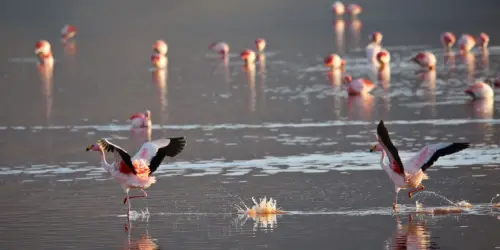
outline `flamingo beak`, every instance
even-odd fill
[[[375,145],[370,148],[370,152],[375,152],[377,147],[377,145]]]
[[[93,145],[91,145],[87,147],[86,150],[86,151],[90,151],[88,150],[92,149]]]

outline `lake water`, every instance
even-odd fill
[[[500,62],[499,2],[491,1],[442,1],[357,1],[364,9],[358,20],[336,21],[330,10],[331,2],[287,0],[253,1],[165,1],[156,3],[132,1],[78,2],[64,1],[42,2],[21,0],[9,2],[0,10],[0,30],[4,36],[0,52],[0,105],[4,107],[0,113],[0,207],[0,249],[357,249],[499,249],[500,209],[491,209],[490,202],[500,191],[498,96],[494,102],[472,102],[462,91],[472,82],[499,75]],[[133,218],[131,229],[125,232],[126,209],[123,189],[99,166],[99,156],[94,152],[85,152],[85,148],[104,136],[134,154],[148,136],[146,131],[131,131],[126,122],[130,114],[150,109],[154,125],[149,136],[153,139],[186,135],[187,147],[179,156],[165,161],[155,174],[159,181],[148,189],[149,198],[132,200]],[[415,213],[415,200],[427,207],[441,207],[451,205],[435,195],[420,193],[410,200],[405,192],[399,193],[400,213],[391,211],[395,188],[379,164],[380,155],[367,152],[376,141],[375,128],[380,119],[384,121],[404,159],[428,143],[459,141],[472,143],[472,147],[450,156],[440,158],[428,172],[430,179],[424,182],[426,188],[454,202],[467,200],[474,206],[460,214],[435,215]],[[349,98],[335,76],[322,67],[323,58],[330,53],[340,53],[347,61],[346,73],[371,79],[378,84],[371,96]],[[456,54],[451,58],[444,53],[438,37],[445,31],[476,34],[487,32],[492,40],[487,55],[476,48],[468,57]],[[364,49],[373,30],[384,33],[383,46],[391,52],[391,70],[380,76],[367,65]],[[254,219],[237,213],[235,206],[264,196],[276,198],[279,206],[289,214]],[[49,39],[56,60],[52,80],[40,77],[33,52],[37,39]],[[253,40],[259,37],[267,38],[265,64],[258,63],[254,74],[244,71],[238,55],[241,50],[254,47]],[[169,45],[167,72],[150,72],[151,46],[156,39],[164,39]],[[419,73],[418,67],[407,61],[411,56],[424,49],[434,52],[438,60],[436,73]],[[225,40],[231,47],[231,58],[226,64],[207,50],[208,45],[215,40]],[[63,47],[58,32],[67,22],[79,28],[74,47]]]

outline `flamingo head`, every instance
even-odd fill
[[[258,51],[260,52],[264,50],[266,46],[266,42],[265,39],[261,38],[259,38],[255,40],[255,44]]]
[[[89,146],[86,148],[86,151],[92,150],[93,151],[102,151],[102,149],[99,145],[95,144],[93,144]]]
[[[373,43],[380,44],[382,42],[383,36],[381,32],[373,32],[370,36],[370,38],[369,36],[371,42]]]
[[[343,3],[339,1],[338,1],[332,4],[332,12],[337,15],[343,15],[345,11],[345,7]]]
[[[425,54],[421,52],[418,53],[413,57],[409,60],[414,62],[416,63],[419,63],[420,62],[425,58]]]
[[[383,150],[382,146],[378,143],[370,148],[370,152],[379,152]]]
[[[328,55],[324,60],[324,66],[329,67],[331,67],[333,65],[334,59],[334,55],[332,54]]]
[[[346,83],[347,84],[352,82],[352,77],[350,75],[346,75],[344,78],[344,83]]]
[[[34,53],[38,55],[42,54],[43,55],[50,54],[51,52],[51,46],[49,42],[45,40],[40,40],[36,42],[35,47]]]
[[[444,44],[448,47],[450,47],[455,43],[456,39],[453,33],[449,32],[445,32],[442,37],[443,37],[443,40]]]

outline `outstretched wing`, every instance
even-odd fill
[[[112,152],[114,155],[116,163],[117,162],[123,161],[128,168],[130,169],[133,174],[137,174],[133,166],[130,156],[125,150],[114,144],[105,139],[98,139],[97,144],[101,146],[106,152]]]
[[[404,177],[405,175],[404,171],[404,167],[401,160],[397,149],[393,144],[389,136],[389,134],[384,124],[383,120],[381,120],[377,128],[377,138],[387,154],[390,160],[390,166],[393,170],[396,173]]]
[[[431,144],[426,146],[422,149],[414,156],[409,160],[406,166],[407,168],[411,168],[412,171],[417,171],[421,168],[423,172],[424,171],[433,165],[438,159],[438,158],[458,152],[470,147],[470,143],[439,143],[435,144]]]
[[[161,139],[145,143],[143,145],[136,155],[131,159],[136,160],[142,159],[150,163],[149,164],[150,174],[152,174],[159,166],[165,157],[165,156],[174,157],[180,153],[184,148],[186,144],[185,137],[174,137],[176,138]]]

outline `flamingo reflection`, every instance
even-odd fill
[[[74,56],[76,53],[77,46],[76,45],[76,41],[72,39],[68,40],[63,40],[62,43],[64,51],[64,53],[68,56]]]
[[[453,71],[455,67],[455,53],[450,51],[446,51],[443,55],[444,62],[448,67],[450,71]]]
[[[327,77],[332,86],[337,87],[341,86],[342,82],[342,70],[340,69],[333,69],[328,71],[327,72]]]
[[[463,63],[465,63],[467,67],[468,78],[468,82],[472,84],[475,80],[474,76],[475,74],[475,57],[473,53],[467,52],[465,52],[461,54],[461,56]]]
[[[357,19],[353,19],[350,23],[350,29],[352,37],[354,41],[354,48],[359,48],[360,40],[360,34],[362,26],[362,22],[361,21]]]
[[[45,117],[48,123],[50,123],[51,115],[52,117],[53,99],[53,66],[46,64],[39,64],[37,66],[41,83],[41,90],[43,98],[45,102]]]
[[[352,96],[354,95],[349,95],[348,98],[347,111],[348,109],[348,118],[351,119],[356,120],[360,119],[367,120],[371,120],[373,109],[373,101],[374,97],[371,94],[367,93],[367,94]]]
[[[481,64],[484,68],[488,68],[489,64],[489,50],[486,48],[481,48]]]
[[[276,227],[277,229],[277,215],[275,214],[258,215],[254,214],[250,215],[245,214],[243,215],[239,215],[237,219],[237,220],[240,221],[241,226],[245,224],[247,220],[251,219],[254,222],[253,231],[259,231],[257,230],[268,231],[273,231]]]
[[[166,69],[158,69],[152,72],[152,81],[155,86],[157,90],[158,98],[160,106],[162,125],[164,122],[166,112],[167,114],[168,98],[168,68],[164,68]]]
[[[256,110],[256,97],[255,84],[256,68],[255,64],[248,64],[243,67],[243,68],[246,73],[246,75],[248,82],[250,94],[249,103],[249,108],[251,112],[255,112]]]
[[[402,225],[398,217],[396,215],[396,219],[397,225],[396,230],[392,237],[389,239],[384,249],[428,249],[435,246],[435,243],[431,241],[430,234],[424,222],[414,220],[413,215],[409,214],[409,220],[407,225]]]
[[[259,65],[260,85],[260,92],[261,108],[264,108],[265,110],[266,104],[265,96],[266,80],[266,57],[264,54],[260,54],[258,55]]]
[[[127,240],[123,249],[136,250],[155,250],[160,249],[158,245],[154,242],[151,236],[150,236],[147,227],[145,230],[138,238],[134,239],[132,237],[132,227],[131,227],[126,231],[128,231]]]
[[[336,19],[338,20],[333,21],[334,33],[335,31],[337,49],[338,53],[343,54],[345,49],[345,42],[344,44],[345,38],[344,39],[345,29],[345,24],[344,20],[340,19]]]

